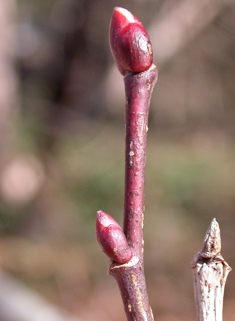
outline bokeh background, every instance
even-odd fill
[[[212,219],[216,217],[220,225],[222,236],[222,254],[231,266],[235,266],[235,58],[235,2],[231,0],[128,0],[124,1],[102,0],[0,0],[0,237],[0,266],[2,273],[30,289],[32,295],[40,294],[46,302],[83,321],[116,321],[125,319],[121,300],[115,280],[105,274],[109,261],[97,245],[95,231],[96,210],[101,209],[110,214],[122,225],[124,177],[124,108],[125,102],[122,76],[117,72],[109,49],[108,36],[109,22],[114,6],[122,6],[133,12],[143,23],[149,32],[154,52],[154,63],[159,67],[159,79],[153,94],[149,121],[146,178],[145,253],[145,269],[150,300],[155,317],[159,321],[196,320],[190,262],[201,247],[205,233]],[[232,271],[226,285],[224,315],[225,320],[235,320],[234,294],[235,278]],[[1,321],[33,321],[37,312],[32,311],[32,319],[21,319],[11,315],[14,309],[9,309],[9,318],[0,314]]]

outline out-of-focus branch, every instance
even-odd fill
[[[17,320],[20,321],[43,321],[47,320],[54,321],[79,321],[79,320],[70,316],[66,313],[62,311],[58,308],[49,303],[39,295],[25,286],[23,284],[6,273],[0,270],[0,317],[7,321]]]
[[[0,63],[0,141],[2,138],[1,136],[5,134],[11,124],[14,114],[16,110],[17,102],[17,94],[16,87],[17,83],[16,78],[16,73],[14,69],[14,65],[12,56],[14,49],[14,36],[14,29],[16,17],[16,4],[15,0],[0,0]]]
[[[13,57],[14,45],[14,38],[15,34],[14,29],[16,18],[16,0],[10,0],[6,1],[4,0],[0,0],[0,72],[0,152],[1,156],[0,161],[0,185],[2,185],[2,169],[6,162],[7,154],[7,149],[10,149],[8,142],[14,128],[13,126],[17,113],[17,78],[16,73],[14,67]]]
[[[149,34],[152,40],[153,50],[158,65],[161,65],[165,63],[179,51],[191,40],[197,36],[220,12],[228,2],[224,0],[200,0],[196,1],[188,0],[184,0],[179,3],[175,3],[172,7],[172,1],[166,1],[163,6],[161,11],[158,14],[149,28]]]

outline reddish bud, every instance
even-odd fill
[[[120,264],[126,263],[130,261],[132,257],[132,252],[128,244],[125,236],[121,228],[117,222],[109,215],[102,211],[98,211],[97,213],[96,230],[98,243],[99,243],[103,251],[111,260],[115,261]]]
[[[115,7],[113,13],[110,24],[110,45],[112,54],[116,64],[121,74],[125,75],[126,71],[130,71],[134,73],[139,73],[147,70],[151,67],[153,59],[152,46],[147,32],[140,21],[135,17],[132,13],[125,9],[120,7]]]

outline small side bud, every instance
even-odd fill
[[[125,75],[128,70],[134,73],[139,73],[147,70],[151,67],[153,60],[152,46],[147,32],[140,21],[135,17],[132,13],[125,9],[120,7],[115,7],[113,13],[110,24],[110,46],[113,57],[118,68],[121,74]]]
[[[132,257],[132,252],[128,244],[125,236],[120,226],[111,216],[106,213],[102,211],[98,211],[97,213],[96,230],[98,243],[99,243],[103,251],[111,260],[115,261],[120,264],[124,264],[129,262]]]

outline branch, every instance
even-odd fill
[[[201,251],[195,256],[191,264],[193,273],[194,285],[194,291],[198,321],[222,321],[223,301],[224,291],[226,280],[231,268],[225,261],[220,253],[221,249],[221,241],[219,225],[214,217],[207,231]]]
[[[81,321],[81,319],[78,319],[70,315],[54,305],[51,304],[33,290],[28,288],[22,283],[4,271],[0,270],[0,320],[10,321],[14,320],[21,321],[46,321],[44,320],[53,321]]]
[[[166,0],[156,18],[150,26],[149,33],[153,42],[153,49],[158,59],[158,64],[163,65],[168,61],[187,44],[192,40],[215,19],[227,4],[231,3],[231,0],[214,1],[215,0],[200,0],[194,1],[188,0],[184,0],[172,6],[172,1]]]
[[[145,280],[143,260],[143,249],[144,241],[143,237],[144,217],[144,195],[145,179],[146,145],[148,126],[148,115],[151,95],[155,84],[157,80],[157,67],[152,64],[152,46],[148,35],[141,23],[135,16],[125,9],[117,7],[114,10],[110,26],[110,44],[112,53],[117,66],[124,78],[126,97],[126,132],[125,175],[124,216],[124,226],[123,233],[115,220],[107,214],[98,210],[96,227],[98,241],[106,255],[112,260],[107,272],[115,278],[119,286],[125,309],[128,321],[153,321],[153,315],[149,303]]]

